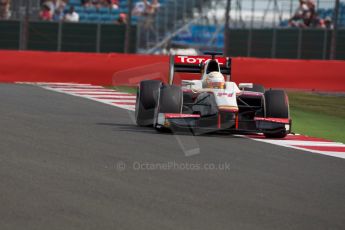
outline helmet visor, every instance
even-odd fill
[[[222,89],[224,89],[224,82],[209,82],[209,88]]]

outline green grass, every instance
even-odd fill
[[[345,96],[323,95],[314,93],[296,92],[288,92],[290,105],[290,110],[293,123],[292,128],[293,132],[310,136],[324,138],[345,143]],[[115,87],[108,87],[119,91],[136,94],[137,89],[133,87],[119,86]]]
[[[321,95],[313,93],[289,92],[289,98],[291,115],[293,123],[292,128],[293,132],[315,137],[319,137],[341,142],[345,143],[345,96],[337,96]]]
[[[137,88],[133,87],[123,86],[106,86],[106,88],[114,89],[115,90],[128,93],[135,94],[137,93]]]

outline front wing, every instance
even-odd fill
[[[248,121],[249,120],[244,121],[240,120],[236,113],[227,113],[225,114],[219,113],[215,115],[203,117],[197,114],[183,114],[163,113],[159,113],[157,119],[155,126],[155,128],[160,129],[169,129],[174,132],[186,130],[190,130],[194,133],[205,133],[221,131],[226,131],[239,133],[243,132],[252,133],[266,132],[264,133],[276,132],[280,130],[286,130],[287,134],[291,132],[291,119],[275,118],[270,118],[256,117],[252,120]],[[252,125],[241,125],[249,123]]]

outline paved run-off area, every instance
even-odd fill
[[[0,126],[2,130],[0,138],[0,229],[223,229],[345,229],[345,179],[345,160],[308,151],[274,145],[236,136],[218,135],[191,137],[157,133],[149,128],[137,128],[133,121],[133,112],[92,101],[46,90],[36,86],[2,84],[0,88]],[[187,158],[182,148],[200,148],[200,154]],[[209,164],[231,166],[210,169],[202,167]],[[187,169],[185,165],[198,165],[202,168],[193,170]],[[114,100],[121,96],[131,99],[129,95],[116,94]],[[173,168],[159,167],[164,164],[173,164]]]

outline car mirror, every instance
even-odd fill
[[[241,83],[240,82],[239,87],[242,91],[244,88],[253,88],[253,83]]]

